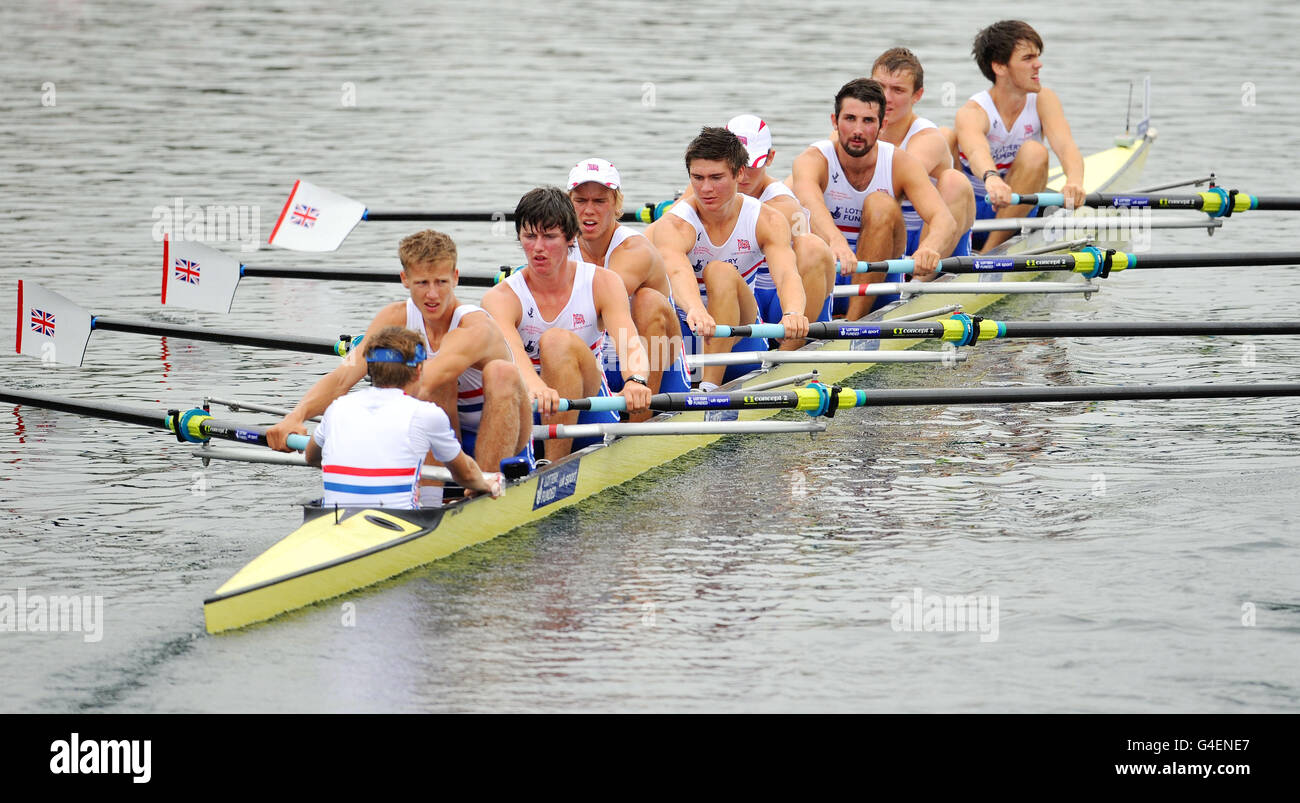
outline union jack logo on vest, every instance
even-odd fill
[[[751,250],[750,244],[747,239],[737,238],[737,246],[739,250],[743,251],[747,251]]]
[[[31,315],[30,322],[31,329],[39,334],[53,337],[55,330],[55,315],[36,308],[32,308],[30,314]]]
[[[198,284],[200,279],[200,268],[199,263],[181,258],[174,259],[175,278],[184,282],[194,284]]]
[[[586,326],[585,318],[582,314],[578,313],[572,313],[573,324],[575,327]]]
[[[1024,124],[1024,134],[1032,134],[1034,131],[1034,126],[1031,124]]]
[[[319,213],[319,209],[305,204],[297,204],[294,209],[291,216],[292,222],[305,228],[312,228],[317,220]]]

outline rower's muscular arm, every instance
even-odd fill
[[[764,206],[759,215],[755,229],[759,247],[765,257],[783,312],[781,323],[785,325],[785,338],[801,338],[807,336],[808,322],[804,314],[807,298],[797,269],[795,255],[792,247],[790,227],[780,213],[774,209]]]
[[[937,268],[941,254],[956,237],[956,223],[938,191],[931,182],[920,161],[905,152],[901,153],[896,152],[893,165],[896,197],[907,197],[925,223],[925,235],[912,256],[915,266],[914,275],[922,280],[932,275]]]
[[[926,175],[937,179],[942,171],[953,167],[952,160],[952,155],[943,136],[935,129],[926,129],[913,136],[909,142],[906,151],[920,162]]]
[[[1084,161],[1074,140],[1060,100],[1055,92],[1044,87],[1039,93],[1037,104],[1044,135],[1062,167],[1065,177],[1062,193],[1066,196],[1067,206],[1081,206],[1084,200],[1083,184],[1084,180]]]
[[[618,276],[611,271],[598,268],[593,279],[593,298],[597,312],[608,336],[613,336],[616,349],[625,380],[635,375],[646,376],[650,368],[648,358],[632,318],[629,304],[623,285]],[[628,412],[639,412],[648,408],[651,394],[649,388],[640,383],[625,381],[624,388],[617,394],[626,397]]]
[[[988,170],[996,169],[987,137],[988,129],[988,119],[982,108],[975,102],[969,101],[956,112],[954,126],[960,152],[965,155],[968,164],[973,175],[980,177]]]
[[[826,241],[839,264],[839,272],[846,275],[857,270],[857,254],[849,245],[847,240],[837,227],[826,204],[824,195],[829,178],[826,158],[815,148],[809,147],[794,160],[791,188],[800,203],[810,214],[810,226],[813,232]]]
[[[610,258],[610,269],[621,278],[625,286],[627,296],[631,297],[643,286],[647,285],[654,274],[656,265],[662,265],[662,259],[655,248],[641,237],[633,237],[626,240],[616,248]]]
[[[449,383],[456,383],[461,375],[468,369],[496,358],[505,359],[506,355],[500,332],[489,315],[482,312],[473,312],[463,316],[457,328],[443,335],[437,355],[425,361],[416,397],[426,401],[431,400],[436,389]]]
[[[514,361],[530,397],[534,399],[540,394],[545,395],[550,389],[544,384],[536,371],[520,337],[518,327],[522,314],[522,307],[518,297],[508,285],[500,284],[487,291],[482,298],[481,306],[488,312],[514,356]]]
[[[688,326],[696,333],[704,332],[710,336],[716,324],[705,308],[693,267],[688,256],[695,243],[695,229],[676,215],[662,217],[653,228],[653,241],[663,259],[676,304],[686,313]]]
[[[405,324],[405,302],[396,302],[383,308],[367,329],[361,345],[349,353],[340,365],[313,385],[296,406],[280,422],[268,429],[266,434],[268,443],[275,451],[293,452],[287,445],[287,437],[291,434],[306,434],[305,423],[308,419],[321,415],[334,400],[344,395],[367,374],[367,368],[364,356],[366,343],[385,327]]]

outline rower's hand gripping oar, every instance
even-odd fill
[[[95,316],[63,296],[32,282],[19,280],[17,296],[17,323],[16,352],[42,361],[77,367],[81,365],[91,333],[96,330],[115,331],[285,350],[345,357],[361,340],[344,334],[335,340],[284,335],[255,335],[244,332]]]
[[[361,202],[301,180],[297,180],[270,235],[269,244],[295,251],[323,252],[336,250],[361,220],[384,221],[500,222],[513,220],[513,212],[376,211],[367,209]],[[667,200],[648,204],[623,215],[620,221],[650,223],[659,219],[675,201]]]

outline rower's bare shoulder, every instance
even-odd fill
[[[376,329],[396,325],[405,325],[407,319],[406,312],[406,300],[386,304],[376,315],[372,322],[371,327]]]
[[[1064,117],[1063,107],[1060,99],[1056,92],[1044,86],[1038,93],[1037,106],[1040,119],[1045,116],[1052,117],[1059,116],[1062,120]]]
[[[954,118],[954,127],[973,126],[978,127],[986,133],[988,129],[988,119],[983,107],[973,100],[967,100],[956,112]]]

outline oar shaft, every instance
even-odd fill
[[[858,391],[861,397],[855,406],[867,407],[966,404],[1029,403],[1125,400],[1168,400],[1172,399],[1300,396],[1300,383],[1263,383],[1257,384],[1117,386],[966,388]]]
[[[1117,251],[1111,255],[1112,270],[1224,267],[1246,267],[1292,265],[1300,264],[1300,252],[1248,252],[1137,254]],[[976,273],[1064,270],[1086,273],[1097,267],[1097,256],[1091,252],[1080,251],[1068,253],[1025,256],[975,256],[948,257],[940,260],[940,272],[957,274]],[[876,262],[860,262],[856,272],[871,272],[910,273],[913,269],[912,259],[896,259]],[[1106,252],[1100,252],[1103,261]]]
[[[1009,338],[1056,337],[1137,337],[1255,335],[1276,336],[1300,334],[1300,322],[1224,322],[1187,321],[1183,322],[1002,322],[1004,333],[998,336]]]
[[[1147,322],[1003,322],[986,319],[981,322],[981,339],[1048,337],[1104,337],[1256,335],[1276,336],[1300,334],[1300,321],[1272,321],[1224,322],[1199,321]],[[820,322],[810,324],[808,337],[821,339],[933,339],[962,340],[963,329],[955,317],[952,321],[868,324]],[[752,326],[718,327],[714,336],[781,338],[785,335],[781,324],[757,324]]]
[[[1089,207],[1106,208],[1140,208],[1201,210],[1220,217],[1229,213],[1225,205],[1230,197],[1233,212],[1242,212],[1250,210],[1275,211],[1300,211],[1300,197],[1288,196],[1260,197],[1238,192],[1224,193],[1208,191],[1191,194],[1175,194],[1163,195],[1136,193],[1090,193],[1085,196],[1084,205]],[[1011,205],[1054,206],[1064,206],[1064,194],[1051,192],[1020,195],[1012,194]]]
[[[81,401],[33,391],[19,391],[0,388],[0,402],[37,407],[50,410],[166,430],[175,433],[178,425],[168,411],[155,410],[99,401]],[[199,410],[193,420],[191,435],[198,439],[215,438],[267,446],[264,427],[214,419]],[[288,446],[300,451],[306,448],[308,437],[300,435],[289,435]]]
[[[109,402],[91,401],[81,401],[33,391],[19,391],[7,389],[0,389],[0,402],[31,406],[56,411],[144,426],[166,429],[166,411],[154,411]]]
[[[346,354],[350,337],[342,336],[337,340],[281,335],[264,337],[236,331],[170,324],[165,325],[148,322],[97,316],[92,318],[92,329],[160,336],[171,336],[180,338],[310,353],[332,355]]]
[[[887,390],[841,388],[837,395],[827,386],[811,386],[788,391],[735,391],[727,393],[672,393],[652,395],[650,408],[657,411],[678,411],[732,409],[797,409],[815,415],[831,412],[835,408],[861,407],[1060,402],[1087,401],[1300,396],[1300,383],[1263,383],[1257,384],[1110,386],[970,388]],[[624,397],[616,396],[561,400],[561,410],[623,410]]]
[[[496,222],[507,221],[512,222],[516,219],[513,211],[429,211],[407,210],[367,210],[361,219],[369,221],[392,222],[396,221],[411,222]],[[634,210],[624,212],[619,219],[622,222],[651,222],[658,219],[671,202],[665,201],[658,204],[647,204]]]
[[[350,269],[242,266],[241,271],[243,276],[273,278],[309,279],[362,282],[378,282],[393,283],[400,282],[400,276],[397,272]],[[491,288],[497,282],[494,277],[473,276],[461,274],[458,281],[459,286]]]

